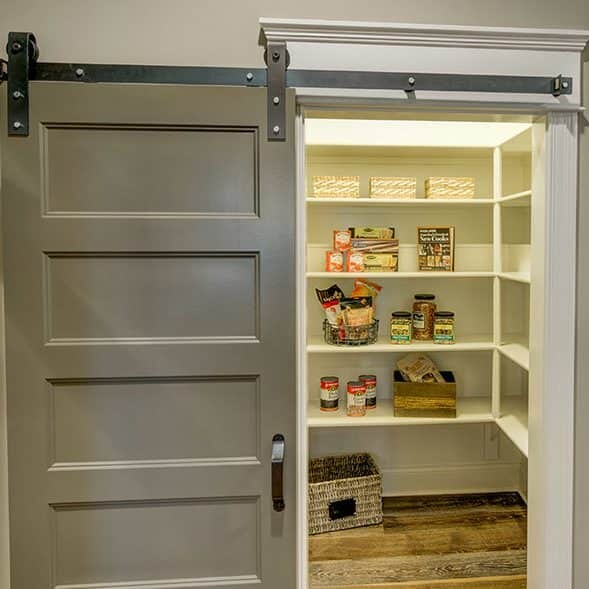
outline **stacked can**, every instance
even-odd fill
[[[366,387],[364,383],[360,381],[349,381],[347,384],[347,415],[351,417],[357,417],[366,415]]]
[[[320,378],[320,411],[337,411],[339,407],[339,381],[338,377],[332,376],[328,376]]]
[[[375,375],[360,375],[358,380],[365,385],[366,410],[376,409],[377,378]]]

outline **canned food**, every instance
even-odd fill
[[[366,389],[364,384],[359,381],[349,381],[347,384],[347,415],[352,417],[363,416],[366,414],[366,406],[365,399]]]
[[[360,375],[358,380],[365,385],[365,402],[367,410],[376,409],[377,389],[377,377],[374,375]]]
[[[390,335],[391,343],[396,344],[410,344],[412,339],[412,315],[410,312],[402,311],[392,312],[391,319],[391,324]]]
[[[320,411],[337,411],[339,407],[339,377],[327,376],[320,379]]]

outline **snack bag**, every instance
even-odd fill
[[[418,353],[412,353],[400,359],[397,363],[397,367],[405,379],[412,382],[435,382],[444,383],[445,381],[434,362],[426,355]]]
[[[342,310],[340,304],[340,300],[345,296],[339,285],[335,284],[326,289],[316,289],[316,294],[320,303],[324,309],[326,317],[329,323],[334,326],[340,325],[342,321]]]

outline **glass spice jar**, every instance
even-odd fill
[[[437,344],[455,344],[455,334],[454,330],[455,320],[455,313],[448,311],[439,311],[435,313],[434,320],[434,326],[433,341]]]
[[[436,310],[435,295],[431,294],[414,294],[413,315],[412,336],[414,340],[432,340],[434,328],[434,314]]]
[[[410,344],[412,337],[412,313],[405,311],[396,311],[391,314],[390,339],[392,344]]]

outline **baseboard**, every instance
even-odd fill
[[[475,493],[479,492],[516,491],[522,495],[521,482],[521,463],[493,463],[485,462],[476,464],[426,466],[415,468],[410,467],[385,470],[382,471],[383,485],[383,496],[420,495],[454,493]]]

